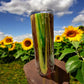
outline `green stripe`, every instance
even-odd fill
[[[42,27],[41,22],[41,18],[38,16],[41,14],[35,14],[36,26],[37,36],[38,48],[39,58],[40,68],[42,73],[45,74],[47,73],[47,63],[46,61],[44,65],[44,59],[48,59],[44,56],[43,55],[42,49],[43,47],[43,39],[42,41],[43,37],[42,34],[44,33],[41,31]]]

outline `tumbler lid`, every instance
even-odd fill
[[[37,10],[39,11],[35,10],[37,11],[33,11],[30,13],[30,17],[32,14],[39,13],[49,13],[53,14],[53,10],[47,9],[49,10]]]

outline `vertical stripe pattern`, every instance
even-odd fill
[[[54,68],[54,56],[53,52],[54,54],[53,42],[54,44],[53,39],[53,15],[49,13],[35,13],[37,14],[33,14],[29,17],[31,17],[32,30],[33,38],[35,53],[35,55],[37,66],[41,75],[46,75],[52,72]]]

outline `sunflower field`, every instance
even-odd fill
[[[10,62],[14,60],[21,59],[23,61],[29,61],[34,58],[34,54],[33,43],[32,39],[28,38],[25,39],[21,42],[13,42],[13,38],[11,37],[7,37],[9,36],[6,37],[2,40],[0,42],[0,62],[2,63],[7,62],[5,63]]]
[[[69,73],[72,78],[74,78],[82,84],[84,83],[84,27],[82,26],[77,27],[69,26],[67,27],[69,28],[65,28],[65,30],[63,34],[61,35],[57,35],[55,36],[54,45],[54,57],[58,59],[59,60],[63,61],[66,63],[65,67],[66,65],[66,69],[68,73]],[[11,63],[13,61],[17,60],[21,60],[21,61],[26,63],[33,59],[34,59],[34,50],[33,43],[32,39],[28,38],[26,38],[21,42],[13,42],[13,38],[8,36],[6,37],[2,40],[0,42],[0,62],[1,64],[6,63]],[[72,82],[69,84],[74,84],[76,83],[72,83]]]

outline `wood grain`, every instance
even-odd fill
[[[50,78],[42,77],[40,76],[37,70],[35,63],[35,59],[29,62],[30,63],[25,64],[23,69],[24,69],[25,74],[27,78],[28,84],[69,84],[69,74],[67,74],[65,67],[65,63],[62,61],[58,61],[60,60],[55,59],[55,65],[54,72],[52,73]]]

